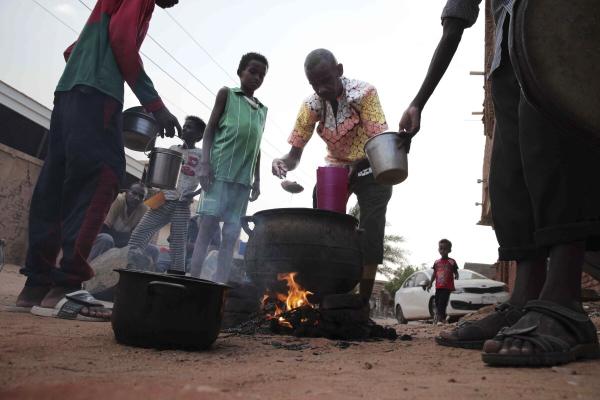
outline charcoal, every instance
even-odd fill
[[[244,335],[250,335],[258,333],[268,333],[284,335],[292,335],[298,337],[323,337],[335,340],[354,340],[358,341],[384,339],[396,340],[398,336],[395,329],[383,327],[370,320],[368,316],[368,306],[360,309],[316,309],[309,306],[305,306],[284,312],[274,318],[268,316],[274,314],[275,302],[265,304],[266,310],[250,315],[247,320],[232,328],[225,329],[223,332]],[[280,319],[284,319],[287,323],[281,323]],[[224,313],[233,316],[237,313]],[[348,346],[340,345],[340,349]]]
[[[288,344],[275,341],[269,343],[274,347],[279,349],[283,349],[293,351],[300,351],[305,350],[309,348],[309,344],[307,343],[292,343]]]
[[[369,319],[369,307],[364,307],[361,309],[345,309],[323,310],[320,312],[324,320],[325,320],[342,324],[355,324],[366,323]]]
[[[324,297],[321,303],[321,309],[327,310],[348,309],[360,309],[364,307],[365,303],[362,297],[358,294],[335,294]]]
[[[240,325],[245,322],[249,321],[251,314],[245,312],[241,313],[225,311],[223,314],[223,317],[221,325],[222,329],[226,329],[235,327]]]

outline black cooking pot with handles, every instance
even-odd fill
[[[116,287],[113,312],[111,321],[116,340],[123,344],[144,347],[196,349],[206,349],[214,343],[220,330],[223,311],[224,300],[228,286],[221,284],[190,277],[125,269],[117,269],[119,280]]]
[[[249,236],[245,252],[246,272],[256,285],[277,292],[285,289],[285,284],[277,280],[280,273],[297,272],[297,282],[305,289],[313,293],[308,300],[319,303],[323,297],[332,294],[346,293],[352,290],[361,279],[363,264],[360,236],[361,232],[358,228],[358,220],[350,215],[320,209],[300,208],[282,208],[259,211],[252,216],[242,217],[242,227]],[[254,229],[250,228],[249,223],[254,223]]]

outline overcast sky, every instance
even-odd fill
[[[185,90],[149,61],[144,61],[148,73],[171,111],[182,119],[190,113],[207,120],[219,87],[237,85],[235,73],[241,55],[249,51],[259,51],[269,59],[270,68],[262,86],[255,94],[270,110],[262,146],[262,196],[249,207],[248,213],[276,207],[310,207],[316,168],[324,164],[325,146],[316,133],[305,150],[300,168],[288,175],[308,189],[302,194],[291,196],[281,189],[279,180],[270,174],[271,159],[288,151],[287,138],[302,100],[312,92],[303,73],[303,59],[309,51],[321,47],[331,49],[344,66],[346,76],[370,82],[377,87],[390,128],[396,131],[400,116],[419,88],[441,33],[440,16],[445,0],[408,1],[404,0],[302,0],[234,0],[222,1],[183,0],[168,12],[190,33],[197,44],[182,31],[162,9],[156,8],[148,33],[186,67],[181,67],[148,37],[141,50],[190,92]],[[475,26],[467,30],[451,66],[424,110],[421,132],[415,137],[409,158],[409,178],[396,187],[388,208],[388,232],[403,235],[410,263],[431,265],[437,257],[437,241],[444,236],[454,243],[452,255],[461,266],[464,262],[494,263],[497,258],[497,243],[491,228],[476,225],[480,215],[481,187],[477,182],[481,175],[484,144],[483,124],[471,111],[482,111],[483,78],[468,73],[483,70],[483,15],[483,11]],[[0,5],[0,79],[48,107],[52,106],[53,91],[64,67],[63,50],[77,38],[75,34],[31,0],[1,0]],[[90,13],[78,0],[36,0],[68,25],[79,31]],[[137,105],[136,98],[127,91],[125,108]],[[91,8],[94,0],[83,0]],[[144,154],[130,153],[139,159]],[[172,143],[166,140],[160,144],[167,146]]]

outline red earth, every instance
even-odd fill
[[[80,399],[84,400],[107,399],[319,399],[434,399],[444,397],[464,399],[600,399],[600,361],[580,362],[557,368],[519,369],[485,367],[478,351],[456,349],[437,346],[432,339],[443,328],[421,323],[395,326],[399,334],[412,334],[413,341],[387,341],[352,343],[346,349],[337,342],[324,339],[304,339],[274,335],[244,336],[222,334],[211,349],[203,352],[161,351],[121,346],[115,342],[109,323],[77,322],[9,312],[2,307],[0,314],[0,399]],[[25,280],[17,273],[17,267],[8,265],[0,274],[0,304],[12,305]],[[596,324],[600,327],[600,318],[594,317]],[[393,324],[394,320],[378,321]]]

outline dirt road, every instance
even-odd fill
[[[398,332],[412,334],[413,341],[386,341],[348,344],[324,339],[301,339],[278,336],[245,337],[221,335],[211,350],[204,352],[162,351],[124,347],[114,341],[110,324],[68,321],[7,312],[2,310],[0,314],[0,399],[83,399],[88,400],[103,399],[278,399],[434,399],[444,397],[459,399],[600,399],[600,362],[576,363],[553,369],[504,369],[485,367],[478,352],[440,347],[432,341],[439,328],[425,324],[397,325]],[[0,304],[12,304],[24,281],[14,266],[7,266],[0,274]]]

